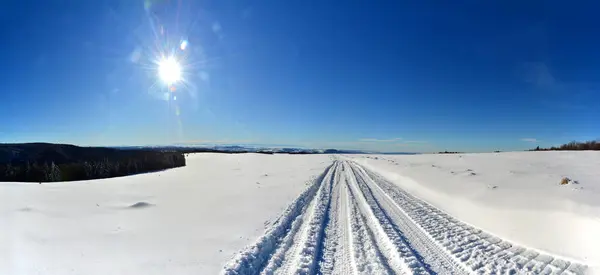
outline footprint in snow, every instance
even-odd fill
[[[33,209],[29,207],[24,207],[19,209],[16,211],[23,212],[31,212]]]
[[[130,205],[128,208],[136,209],[150,207],[155,205],[147,202],[137,202],[137,203]]]

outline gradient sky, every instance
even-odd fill
[[[577,2],[576,6],[564,1],[464,1],[464,5],[453,1],[196,1],[189,0],[127,1],[9,1],[0,2],[0,77],[3,85],[0,95],[0,142],[25,142],[38,141],[72,143],[82,145],[135,145],[189,143],[283,144],[287,145],[392,151],[425,152],[443,150],[464,151],[517,150],[600,137],[600,37],[598,33],[600,4]],[[185,81],[176,84],[176,92],[169,93],[166,85],[158,80],[155,62],[161,52],[174,52],[185,66]],[[179,48],[182,40],[189,41],[184,51]]]

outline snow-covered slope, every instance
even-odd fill
[[[461,220],[512,242],[552,254],[569,258],[586,263],[595,269],[600,263],[600,191],[600,152],[515,152],[509,153],[399,156],[379,155],[345,156],[382,175],[403,189]],[[578,182],[576,184],[560,185],[563,176]]]
[[[306,186],[306,182],[318,175],[331,163],[329,156],[321,155],[199,154],[192,154],[187,159],[188,166],[160,172],[117,178],[76,182],[46,184],[0,183],[0,274],[217,274],[224,264],[233,254],[263,233],[266,221],[273,220]]]

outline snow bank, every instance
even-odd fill
[[[412,194],[425,200],[455,217],[475,226],[518,244],[587,264],[594,268],[600,265],[600,191],[600,152],[515,152],[513,153],[437,155],[392,156],[388,155],[351,155],[347,157],[384,176]],[[559,185],[565,176],[577,182],[576,184]]]
[[[187,158],[187,166],[166,171],[125,177],[77,182],[44,184],[0,183],[0,274],[217,274],[231,257],[242,248],[262,235],[268,220],[274,220],[306,187],[309,180],[321,174],[332,163],[328,155],[194,154]]]

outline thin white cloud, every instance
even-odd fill
[[[558,84],[558,82],[551,72],[549,67],[543,62],[527,62],[523,64],[523,80],[536,86],[540,88],[552,88]]]
[[[600,86],[600,83],[593,80],[589,81],[568,81],[562,80],[552,72],[552,68],[543,62],[526,62],[520,65],[520,72],[522,80],[538,90],[546,93],[541,98],[540,103],[548,108],[563,110],[571,110],[575,111],[588,109],[592,107],[587,99],[590,95],[595,94]]]
[[[221,32],[222,28],[219,22],[213,22],[212,27],[213,32],[217,34],[219,34]]]
[[[210,76],[207,72],[203,71],[200,71],[198,74],[201,80],[205,82],[209,82],[210,78]]]
[[[221,24],[217,21],[212,24],[211,28],[213,32],[219,39],[223,39],[224,37],[223,29],[222,28]]]
[[[520,140],[525,142],[536,143],[539,141],[535,138],[521,138]]]
[[[253,13],[253,8],[251,7],[249,7],[243,10],[241,15],[242,17],[242,19],[247,19],[251,18],[251,17]]]
[[[403,141],[403,143],[410,144],[423,144],[428,143],[427,141],[417,140],[406,140],[408,141]]]
[[[383,139],[369,138],[361,138],[363,139],[359,139],[359,141],[364,142],[392,142],[399,141],[402,139],[400,138]]]

